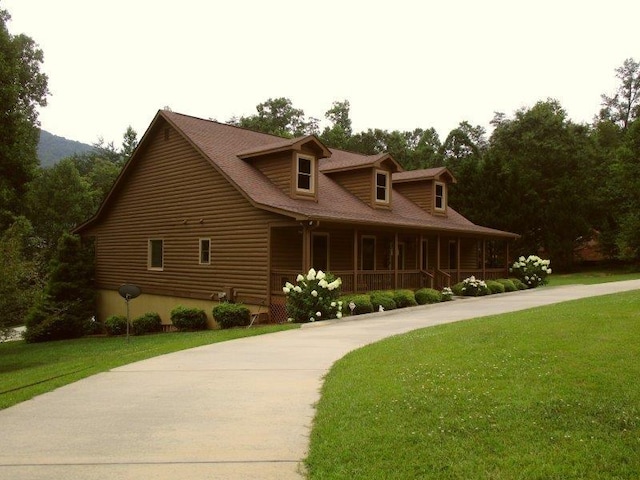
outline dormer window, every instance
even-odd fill
[[[296,184],[296,191],[303,193],[309,193],[313,194],[315,189],[315,158],[311,156],[303,155],[298,154],[297,157]]]
[[[446,207],[446,192],[444,183],[435,182],[435,203],[434,207],[436,211],[445,211]]]
[[[389,192],[390,174],[386,171],[376,170],[375,177],[375,197],[376,203],[385,204],[389,204]]]

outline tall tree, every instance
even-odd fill
[[[325,117],[331,122],[331,126],[325,128],[320,136],[321,140],[330,147],[342,149],[348,149],[350,140],[352,135],[352,123],[349,116],[350,110],[350,105],[347,99],[341,102],[337,101],[333,103],[331,108],[325,113]]]
[[[629,124],[634,120],[640,116],[640,63],[631,58],[627,58],[624,62],[622,66],[616,69],[616,77],[621,81],[616,91],[613,95],[602,94],[602,109],[600,113],[600,119],[609,120],[617,124],[625,131]]]
[[[283,97],[278,98],[271,98],[256,107],[258,113],[250,116],[230,119],[228,123],[242,127],[267,133],[287,137],[296,137],[305,135],[318,133],[318,120],[314,118],[306,118],[303,110],[294,108],[291,101]]]
[[[11,17],[7,11],[0,9],[0,230],[4,230],[11,223],[13,218],[20,210],[20,204],[26,185],[34,176],[38,165],[37,148],[39,135],[37,106],[46,106],[47,86],[47,76],[39,71],[43,60],[43,54],[31,38],[23,34],[14,36],[9,33],[7,25]]]

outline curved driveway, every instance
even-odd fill
[[[640,280],[588,286],[548,287],[481,298],[456,300],[452,302],[306,325],[300,329],[205,346],[161,356],[111,370],[58,389],[0,412],[0,478],[5,479],[177,479],[301,479],[301,460],[305,457],[310,429],[323,377],[334,362],[350,351],[389,336],[428,326],[523,309],[591,296],[640,289]]]

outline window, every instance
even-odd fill
[[[361,240],[361,270],[375,270],[375,237],[371,236],[363,236]]]
[[[445,190],[445,184],[436,182],[435,185],[435,210],[445,210],[446,205]]]
[[[163,239],[150,239],[148,245],[148,268],[154,270],[163,270]]]
[[[200,246],[199,251],[199,263],[202,265],[210,265],[210,243],[211,245],[210,239],[206,238],[202,238],[199,242]]]
[[[398,258],[397,260],[398,270],[403,271],[401,270],[405,270],[405,254],[406,250],[404,242],[399,242],[397,246],[397,254]]]
[[[297,190],[306,193],[313,193],[315,185],[314,164],[315,160],[314,157],[308,156],[298,155],[297,160],[296,185]]]
[[[376,171],[376,178],[375,193],[376,197],[375,198],[377,203],[389,203],[389,172],[381,171]]]
[[[329,268],[329,238],[328,234],[320,233],[312,233],[312,265],[314,269],[326,272]]]

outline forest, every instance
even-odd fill
[[[483,127],[463,121],[442,140],[434,128],[418,127],[411,131],[371,129],[353,132],[348,99],[334,102],[325,113],[326,127],[320,129],[320,120],[307,116],[287,98],[270,98],[256,106],[255,114],[228,119],[227,123],[286,137],[314,134],[329,147],[369,154],[388,152],[408,170],[446,165],[458,180],[450,193],[449,204],[476,223],[522,235],[512,250],[514,255],[544,252],[558,270],[574,267],[574,250],[587,239],[597,237],[601,255],[609,260],[637,266],[640,254],[640,64],[630,57],[611,74],[617,77],[617,90],[603,93],[600,111],[594,112],[592,123],[574,123],[557,99],[541,99],[536,104],[513,112],[495,112],[490,135]],[[0,9],[0,326],[22,323],[35,310],[57,312],[52,296],[51,275],[60,264],[59,240],[67,234],[95,212],[138,144],[137,132],[126,127],[120,147],[98,141],[91,150],[68,157],[49,167],[41,167],[37,155],[39,129],[38,108],[45,108],[49,94],[47,75],[41,71],[43,53],[28,35],[11,35],[5,27],[11,16]]]

